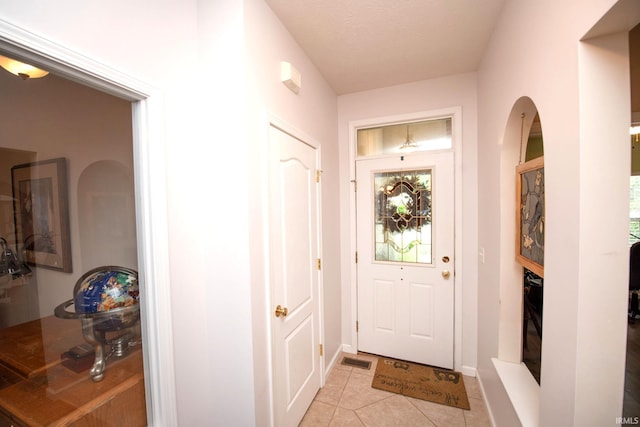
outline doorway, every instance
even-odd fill
[[[452,135],[452,117],[432,119],[359,129],[355,161],[357,261],[357,347],[359,351],[448,368],[454,368],[455,308],[455,165]]]
[[[298,425],[322,384],[322,353],[321,340],[320,279],[321,263],[319,237],[319,188],[320,174],[318,149],[272,125],[269,130],[269,268],[271,303],[272,358],[275,424],[279,426],[294,426]]]
[[[636,25],[629,33],[629,52],[631,99],[631,155],[630,198],[629,215],[630,219],[629,242],[630,253],[629,308],[629,318],[627,328],[627,340],[625,374],[625,385],[623,405],[623,416],[637,416],[640,411],[640,384],[637,373],[640,369],[640,311],[638,304],[639,285],[637,281],[637,265],[634,265],[634,259],[637,259],[637,251],[631,251],[635,244],[640,241],[640,87],[640,25]]]
[[[357,180],[359,184],[357,195],[358,223],[358,298],[359,350],[370,353],[446,368],[453,368],[453,268],[453,155],[452,151],[364,160],[357,161]]]
[[[151,424],[157,419],[173,425],[176,421],[172,352],[171,317],[170,306],[165,302],[170,300],[168,266],[166,211],[163,198],[166,172],[162,167],[157,168],[153,165],[164,163],[164,143],[153,130],[162,128],[161,101],[152,88],[119,72],[15,26],[0,21],[0,49],[4,54],[49,71],[63,79],[67,79],[116,97],[129,103],[128,112],[129,121],[133,109],[133,123],[129,122],[129,131],[133,138],[133,163],[135,174],[136,210],[137,240],[141,283],[145,296],[146,306],[141,315],[143,334],[146,338],[143,353],[145,375],[144,392],[146,397],[147,421]]]

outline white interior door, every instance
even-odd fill
[[[356,166],[357,189],[358,305],[358,350],[366,352],[447,368],[453,368],[454,332],[454,166],[453,152],[428,152],[394,157],[358,160]]]
[[[270,250],[271,311],[275,426],[297,426],[311,403],[321,384],[320,335],[318,281],[319,276],[318,255],[318,184],[316,179],[317,161],[317,149],[272,126],[270,132],[269,198]]]

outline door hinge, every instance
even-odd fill
[[[319,257],[317,260],[317,269],[320,270],[321,270],[321,260]]]
[[[318,183],[320,182],[320,178],[322,171],[318,169],[317,169],[315,173],[316,182]]]
[[[356,332],[359,332],[359,321],[356,321]]]
[[[357,180],[353,179],[355,180],[351,180],[351,181],[354,185],[354,192],[357,192]]]
[[[355,262],[357,265],[358,261],[358,253],[356,250],[355,255]]]
[[[321,343],[319,346],[319,352],[320,356],[323,356],[323,346]]]

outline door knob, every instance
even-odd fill
[[[450,276],[450,271],[448,270],[443,270],[442,273],[442,277],[446,279],[448,279]]]
[[[284,308],[279,305],[278,305],[275,310],[275,316],[278,317],[283,316],[281,317],[286,317],[288,313],[288,309],[285,307]]]

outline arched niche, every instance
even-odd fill
[[[119,162],[111,160],[103,160],[91,164],[81,173],[78,184],[78,212],[80,236],[82,271],[87,271],[92,268],[104,265],[117,265],[137,269],[136,236],[134,198],[134,189],[133,170]]]
[[[501,152],[501,183],[500,212],[501,216],[500,287],[499,339],[498,360],[518,364],[522,362],[523,335],[523,268],[516,260],[517,227],[516,222],[516,166],[541,154],[543,150],[541,123],[536,105],[529,97],[522,97],[514,103],[507,121]]]

